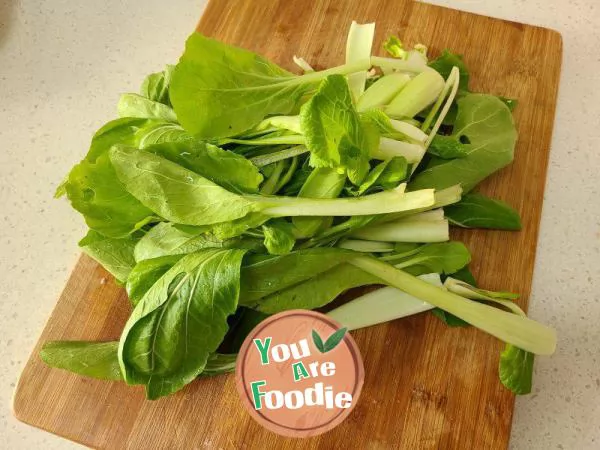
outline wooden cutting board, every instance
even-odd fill
[[[61,339],[84,340],[116,340],[130,311],[125,293],[98,264],[84,256],[79,261],[21,377],[14,400],[14,414],[22,421],[94,448],[176,449],[181,448],[233,449],[331,449],[504,449],[508,443],[515,397],[501,386],[496,372],[502,343],[474,329],[450,329],[428,313],[352,333],[364,357],[366,377],[362,396],[348,420],[324,435],[304,440],[284,439],[263,429],[252,420],[238,399],[232,374],[197,381],[173,397],[146,402],[141,388],[83,378],[46,367],[37,357],[42,342]],[[531,283],[561,62],[562,44],[559,33],[549,30],[409,1],[327,0],[323,1],[255,0],[211,0],[198,27],[205,34],[258,52],[292,70],[294,53],[320,68],[343,63],[346,34],[351,21],[376,22],[376,51],[386,36],[397,33],[406,44],[426,43],[434,56],[446,47],[464,55],[471,72],[471,89],[519,99],[515,117],[520,135],[513,164],[487,180],[480,190],[515,206],[524,218],[522,232],[460,231],[453,233],[473,252],[472,270],[483,287],[521,292],[521,306],[526,307]]]

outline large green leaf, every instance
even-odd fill
[[[186,225],[210,225],[241,218],[260,207],[257,203],[230,192],[196,173],[168,160],[148,152],[122,146],[113,146],[110,152],[111,161],[119,179],[130,193],[149,209],[161,217],[173,222]]]
[[[483,94],[469,94],[458,100],[458,113],[452,134],[453,139],[464,144],[465,157],[448,161],[433,157],[423,171],[419,173],[409,185],[410,190],[428,188],[443,189],[458,184],[462,186],[464,192],[470,191],[480,182],[488,176],[508,164],[512,161],[517,134],[509,108],[497,97]]]
[[[511,230],[521,230],[521,225],[520,216],[511,206],[504,202],[489,198],[481,194],[475,193],[470,193],[463,196],[459,202],[444,208],[445,215],[453,225],[469,228],[481,228]]]
[[[126,284],[126,290],[130,301],[134,307],[139,303],[149,289],[169,270],[185,255],[176,253],[175,255],[167,255],[141,261],[136,264],[130,272]]]
[[[271,62],[252,52],[220,42],[194,32],[187,40],[185,51],[175,69],[170,89],[170,97],[178,118],[186,130],[201,138],[214,138],[232,136],[251,128],[269,114],[286,114],[292,111],[306,90],[306,85],[294,81],[298,78]]]
[[[126,382],[130,384],[145,384],[148,398],[153,399],[178,391],[201,373],[206,365],[210,354],[216,351],[228,329],[227,317],[236,310],[240,286],[240,266],[245,250],[208,249],[185,256],[161,277],[147,292],[135,308],[125,326],[119,345],[119,361]]]
[[[233,192],[257,193],[263,178],[258,168],[247,159],[237,154],[222,149],[216,146],[197,141],[185,141],[181,142],[173,142],[150,146],[146,148],[147,151],[163,157],[184,167]]]
[[[118,342],[96,342],[74,341],[53,341],[45,344],[40,352],[40,358],[48,365],[52,367],[66,370],[81,375],[94,378],[108,380],[121,380],[122,377],[117,356]]]
[[[89,230],[85,237],[80,240],[79,245],[83,252],[97,261],[120,282],[125,282],[130,272],[135,265],[134,250],[139,238],[131,236],[123,238],[110,238],[92,230]]]
[[[317,248],[297,251],[281,256],[259,256],[249,257],[242,270],[242,293],[240,297],[240,304],[250,306],[254,305],[260,299],[281,290],[305,281],[342,263],[352,256],[354,252],[336,248]]]

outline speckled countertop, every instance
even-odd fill
[[[90,1],[44,0],[0,0],[0,244],[0,318],[0,449],[76,449],[76,445],[18,422],[11,415],[10,404],[16,380],[80,252],[75,244],[84,231],[83,221],[65,203],[52,200],[53,189],[74,162],[81,158],[93,132],[114,114],[118,94],[135,88],[145,74],[158,69],[165,62],[176,61],[188,32],[193,29],[204,7],[204,0],[181,0],[176,2],[119,0]],[[560,31],[564,40],[563,67],[530,310],[531,317],[556,327],[560,339],[557,353],[551,358],[536,359],[534,394],[517,399],[511,443],[513,449],[600,449],[600,207],[598,177],[600,166],[600,32],[600,3],[596,0],[437,0],[433,3],[506,19],[549,27]]]

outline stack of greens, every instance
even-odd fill
[[[449,226],[519,230],[520,218],[507,204],[470,192],[479,182],[511,162],[517,136],[511,113],[514,101],[469,91],[469,75],[461,58],[448,52],[429,62],[424,45],[407,50],[396,37],[385,42],[388,57],[371,56],[375,24],[351,24],[345,64],[317,72],[302,58],[293,58],[305,74],[295,75],[254,53],[193,33],[178,64],[146,77],[139,94],[123,94],[118,105],[119,118],[106,124],[94,135],[88,155],[73,168],[58,190],[84,217],[90,230],[79,245],[126,287],[133,310],[118,342],[51,342],[40,353],[46,364],[88,376],[145,385],[148,399],[173,394],[198,377],[232,371],[238,349],[250,329],[267,316],[287,309],[320,309],[350,288],[367,285],[388,285],[329,312],[331,316],[352,330],[431,309],[450,326],[474,325],[508,344],[500,357],[499,373],[502,383],[517,394],[531,390],[533,354],[551,355],[555,347],[554,331],[527,318],[510,293],[479,290],[467,267],[471,255],[462,243],[449,241]]]

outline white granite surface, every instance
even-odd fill
[[[79,254],[76,243],[85,230],[81,220],[64,202],[52,200],[53,189],[70,167],[85,153],[92,132],[114,115],[118,93],[134,90],[144,75],[178,58],[188,31],[192,30],[204,6],[204,0],[161,1],[105,0],[101,1],[31,0],[0,0],[0,234],[0,434],[0,449],[56,449],[77,448],[74,444],[17,422],[11,415],[10,404],[15,382]],[[436,4],[557,29],[564,38],[563,68],[530,312],[532,317],[556,327],[560,339],[557,353],[551,358],[537,358],[534,394],[518,399],[511,442],[512,449],[595,449],[600,447],[600,205],[597,173],[600,167],[600,3],[596,0],[435,0]]]

